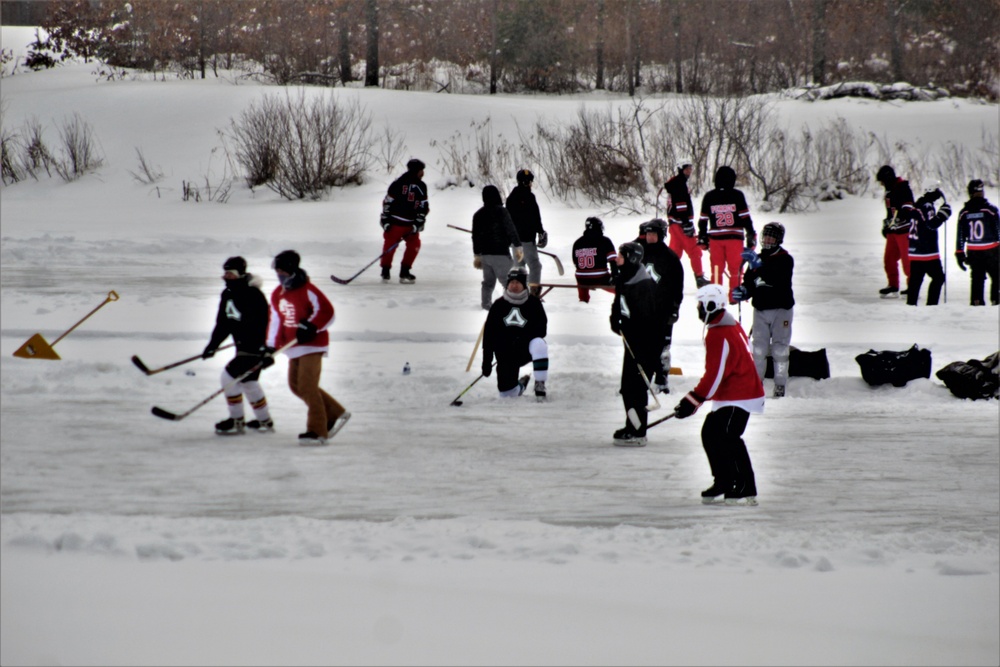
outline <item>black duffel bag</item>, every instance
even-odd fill
[[[950,363],[937,372],[936,375],[956,397],[964,399],[987,399],[1000,397],[1000,377],[998,371],[1000,352],[996,352],[983,360],[972,359],[965,362],[958,361]]]
[[[922,378],[930,378],[931,372],[931,352],[927,349],[921,349],[915,344],[907,351],[879,351],[871,350],[854,358],[860,367],[862,376],[866,383],[872,386],[888,384],[898,387],[904,386],[911,380]]]

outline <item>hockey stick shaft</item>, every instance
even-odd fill
[[[476,383],[486,376],[480,372],[480,375],[467,386],[449,405],[458,406],[462,405],[461,397],[467,393]],[[495,361],[493,365],[495,367]]]
[[[656,394],[641,364],[634,354],[623,332],[618,335],[620,335],[625,345],[626,349],[635,362],[639,372],[653,400],[653,403],[647,407],[647,411],[658,409],[662,407],[656,396]]]
[[[553,253],[538,249],[538,253],[552,257],[556,264],[557,270],[560,276],[564,275],[564,268],[561,261],[557,255]],[[472,234],[472,230],[462,227],[450,224],[448,224],[447,227]]]
[[[158,417],[174,421],[180,421],[208,403],[234,385],[242,381],[254,373],[262,369],[264,364],[263,359],[248,370],[231,381],[185,412],[180,414],[173,413],[155,406],[151,410],[152,414]],[[297,341],[293,340],[276,350],[273,354],[283,351],[296,344]]]
[[[675,417],[677,413],[672,413],[668,415],[658,419],[652,422],[647,424],[647,429],[654,427],[666,421]]]
[[[484,336],[485,328],[485,321],[480,331],[472,353],[469,360],[467,365],[466,372],[470,371],[474,360],[478,351],[479,347],[482,342]]]
[[[393,251],[408,237],[416,233],[414,230],[406,234],[398,241],[392,245],[378,256],[359,270],[359,271],[349,278],[345,279],[332,275],[330,277],[333,282],[344,285],[347,285],[369,268],[388,254]]]
[[[203,358],[202,354],[200,354],[154,369],[149,369],[137,355],[133,355],[131,359],[133,363],[136,367],[147,375],[153,375]],[[234,347],[232,343],[217,348],[217,350],[222,350]]]

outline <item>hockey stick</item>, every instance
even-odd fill
[[[395,250],[396,247],[408,237],[416,233],[415,231],[411,231],[406,234],[398,241],[391,246],[381,254],[349,278],[345,279],[332,275],[330,276],[331,280],[338,284],[347,285],[386,255]]]
[[[666,416],[647,424],[647,430],[675,417],[677,413],[671,413]]]
[[[452,406],[460,406],[464,403],[459,399],[466,393],[480,380],[486,376],[480,372],[480,375],[467,386],[450,404]],[[495,367],[495,361],[493,365]]]
[[[149,369],[137,355],[133,355],[131,358],[132,363],[141,371],[148,376],[162,372],[193,361],[204,358],[199,354],[185,359],[154,369]],[[235,344],[230,344],[218,347],[216,351],[231,348]]]
[[[653,400],[652,404],[647,405],[646,410],[650,411],[658,409],[662,407],[650,382],[641,364],[635,356],[626,338],[623,333],[619,333],[622,339],[628,352],[635,362],[642,378]]]
[[[466,372],[470,371],[472,365],[484,336],[485,328],[485,321],[480,331],[471,356],[467,365]]]
[[[557,271],[560,276],[564,275],[564,268],[560,259],[556,254],[539,249],[536,249],[538,253],[552,257],[556,264]],[[454,225],[448,223],[447,227],[472,234],[472,230]]]
[[[151,409],[152,415],[165,419],[175,421],[179,421],[185,418],[237,383],[242,381],[255,372],[262,369],[264,363],[263,359],[247,371],[234,379],[185,412],[184,413],[176,414],[155,406]],[[275,351],[271,356],[287,349],[298,342],[293,340]]]

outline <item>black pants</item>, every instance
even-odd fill
[[[714,480],[714,485],[718,488],[732,490],[726,492],[726,496],[738,498],[757,495],[753,468],[742,436],[748,423],[750,413],[743,409],[733,406],[725,406],[711,413],[706,417],[702,430],[703,447],[707,455]]]
[[[998,281],[998,271],[1000,271],[1000,248],[994,248],[987,250],[970,250],[967,254],[967,263],[971,270],[970,305],[985,305],[984,296],[984,288],[986,276],[990,276],[990,301],[993,306],[1000,303],[998,292],[1000,285]]]
[[[911,259],[907,290],[907,305],[917,305],[920,290],[925,275],[930,277],[930,283],[928,288],[927,305],[938,305],[945,279],[940,259],[926,260],[919,260]]]
[[[635,429],[638,435],[644,436],[646,432],[647,418],[648,388],[639,371],[639,365],[627,350],[623,357],[620,390],[627,416],[630,409],[636,410],[641,428]],[[657,367],[651,359],[655,358],[658,365],[658,358],[648,353],[639,357],[644,360],[643,369],[646,373],[647,378],[651,378]],[[634,429],[634,425],[626,419],[626,425]]]

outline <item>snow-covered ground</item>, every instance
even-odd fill
[[[759,508],[703,507],[697,493],[711,481],[699,434],[704,413],[654,428],[645,449],[615,449],[610,436],[625,420],[617,387],[622,349],[607,325],[611,297],[600,292],[585,306],[566,288],[546,296],[551,362],[548,403],[497,399],[494,378],[477,383],[458,408],[448,405],[476,376],[464,371],[484,318],[468,235],[445,226],[466,226],[480,204],[479,189],[431,189],[431,210],[412,286],[380,283],[374,267],[348,286],[335,285],[327,275],[350,276],[380,253],[379,207],[386,185],[402,167],[317,202],[284,202],[268,190],[235,189],[228,203],[181,201],[181,183],[222,177],[217,130],[270,89],[226,80],[96,82],[90,65],[4,77],[5,129],[37,117],[57,145],[56,127],[74,111],[93,127],[106,166],[73,184],[46,178],[0,189],[0,502],[0,663],[25,664],[995,664],[1000,663],[1000,418],[997,401],[959,401],[934,377],[899,388],[866,386],[853,357],[870,349],[929,348],[935,371],[952,361],[986,357],[1000,346],[997,307],[968,307],[969,279],[950,259],[955,219],[948,223],[948,301],[935,308],[876,298],[883,284],[880,198],[874,195],[827,203],[808,215],[754,215],[757,227],[776,219],[787,226],[786,246],[796,259],[794,345],[806,350],[827,349],[833,378],[821,381],[793,377],[786,396],[752,418],[746,438],[758,477]],[[149,377],[135,370],[131,354],[156,367],[200,352],[212,331],[224,258],[240,253],[273,290],[272,256],[291,247],[337,309],[322,384],[354,413],[350,424],[325,448],[299,448],[306,408],[286,389],[284,360],[262,376],[278,432],[220,439],[211,426],[227,415],[221,398],[176,424],[151,416],[152,405],[182,412],[216,390],[228,353]],[[486,117],[509,138],[537,118],[572,118],[582,104],[629,104],[609,96],[461,96],[338,88],[338,98],[356,98],[405,137],[407,152],[428,162],[428,184],[443,180],[433,142]],[[782,116],[802,122],[837,117],[881,135],[934,146],[948,140],[978,148],[982,130],[997,132],[998,107],[959,100],[905,104],[844,99],[820,103],[780,101]],[[661,415],[699,380],[704,358],[691,271],[675,336],[673,386]],[[592,210],[571,207],[539,193],[550,246],[569,269],[569,251]],[[34,332],[53,342],[113,291],[119,295],[55,345],[62,361],[28,360],[11,356]],[[646,216],[603,217],[612,241],[630,240]],[[165,175],[156,186],[136,182],[136,148]],[[548,258],[543,258],[546,280],[569,282]],[[23,39],[23,31],[2,29],[5,49]],[[958,209],[966,193],[945,192]]]

